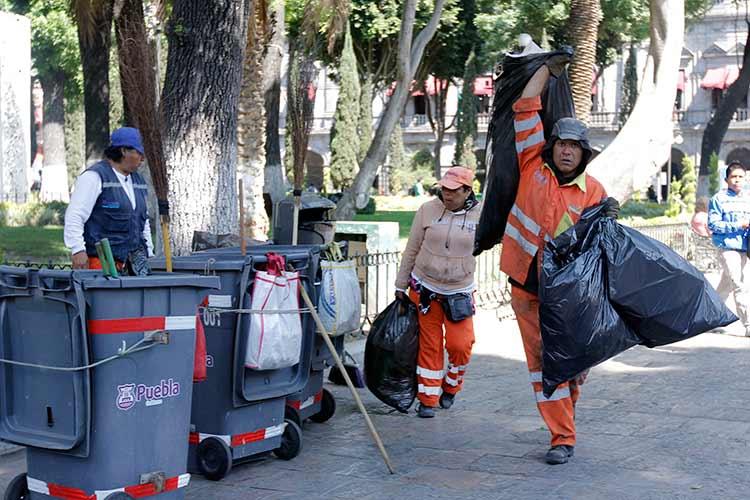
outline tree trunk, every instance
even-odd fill
[[[69,196],[65,150],[65,138],[64,134],[65,114],[64,91],[65,75],[63,71],[58,72],[51,72],[43,78],[40,77],[43,90],[44,119],[42,132],[43,136],[44,152],[41,179],[40,200],[45,202],[52,201],[69,201]]]
[[[286,40],[284,19],[285,13],[285,3],[277,0],[274,5],[271,24],[273,32],[267,50],[263,68],[263,87],[265,99],[266,133],[265,147],[266,157],[264,190],[269,194],[273,203],[277,203],[284,197],[286,190],[285,174],[281,157],[279,129],[280,102],[282,74],[283,74],[282,65]]]
[[[266,0],[255,0],[253,4],[254,10],[248,22],[247,44],[243,68],[242,86],[239,101],[238,132],[238,151],[239,161],[238,175],[243,179],[245,234],[254,239],[265,241],[269,230],[269,222],[265,209],[263,197],[264,173],[266,163],[265,152],[266,126],[263,79],[263,60],[264,44],[263,27],[266,21],[262,17],[266,10],[260,6]]]
[[[244,56],[248,15],[253,10],[249,1],[218,0],[211,2],[194,2],[187,0],[176,0],[173,7],[166,78],[162,98],[165,126],[164,146],[169,177],[169,198],[171,206],[171,232],[174,252],[179,256],[190,251],[193,231],[198,230],[225,233],[238,232],[237,191],[237,112]]]
[[[410,85],[424,52],[425,46],[434,35],[439,23],[445,0],[436,0],[431,18],[427,25],[413,38],[413,27],[415,18],[416,0],[406,0],[404,4],[398,51],[398,77],[396,87],[385,108],[369,149],[354,180],[352,188],[344,193],[336,208],[336,219],[345,220],[353,218],[357,207],[364,208],[369,200],[369,192],[379,167],[384,161],[388,148],[390,137],[401,116],[409,94]]]
[[[596,56],[596,47],[598,36],[598,27],[602,17],[602,12],[600,0],[572,0],[571,3],[568,24],[568,34],[575,50],[575,54],[569,70],[571,87],[577,118],[587,124],[590,119],[592,78]]]
[[[453,123],[446,125],[446,110],[448,90],[449,85],[448,80],[445,80],[445,85],[443,88],[443,81],[436,78],[433,80],[435,83],[435,97],[436,103],[434,116],[431,120],[431,124],[436,137],[433,149],[434,175],[436,179],[440,179],[442,174],[441,152],[446,132],[453,126]]]
[[[673,137],[672,113],[684,32],[684,0],[652,0],[650,5],[651,17],[651,45],[642,84],[636,104],[628,120],[611,144],[592,162],[587,171],[601,181],[610,195],[624,203],[635,191],[644,190],[651,182],[652,178],[669,158]]]
[[[88,166],[102,158],[104,149],[109,145],[109,110],[110,102],[109,79],[109,54],[110,50],[113,9],[113,0],[78,0],[76,16],[83,75],[86,149],[86,162]],[[85,16],[80,13],[83,9],[87,11]]]
[[[711,153],[719,154],[724,137],[734,114],[746,95],[750,86],[750,31],[746,40],[741,69],[737,80],[731,84],[705,128],[702,139],[699,175],[703,181],[699,186],[699,195],[708,195],[707,178],[709,174],[709,165]],[[750,30],[750,22],[747,26]]]

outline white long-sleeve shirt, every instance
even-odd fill
[[[102,191],[102,184],[100,176],[94,171],[86,171],[78,177],[65,215],[64,236],[64,242],[67,248],[74,254],[85,250],[84,231],[84,225],[89,218],[97,200]],[[113,168],[114,172],[125,191],[134,210],[136,207],[136,199],[131,175],[126,176]],[[154,255],[149,219],[146,219],[143,234],[149,257]]]

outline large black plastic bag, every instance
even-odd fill
[[[607,235],[602,240],[602,247],[607,258],[609,293],[610,300],[621,316],[636,332],[646,346],[652,347],[677,342],[734,322],[738,319],[727,307],[701,272],[666,245],[646,236],[634,229],[619,225],[611,219],[605,222],[602,231]]]
[[[515,101],[519,99],[524,88],[534,73],[552,57],[572,58],[572,49],[567,49],[520,57],[506,56],[502,64],[502,71],[495,83],[492,118],[488,127],[485,161],[487,166],[486,183],[483,199],[484,204],[475,238],[474,255],[491,248],[500,242],[504,232],[508,216],[516,197],[519,179],[512,106]],[[551,76],[546,90],[542,95],[543,110],[542,115],[546,138],[548,137],[555,123],[559,118],[575,116],[571,92],[566,70],[558,78]]]
[[[601,218],[600,211],[585,211],[578,224],[547,244],[544,250],[540,292],[540,319],[543,347],[542,354],[543,368],[542,372],[543,391],[546,397],[550,396],[558,385],[573,378],[580,373],[640,343],[639,339],[618,314],[614,307],[609,303],[606,264],[606,258],[601,247],[602,234],[598,230],[598,224]]]
[[[549,397],[557,385],[636,344],[652,347],[680,341],[736,321],[737,317],[727,308],[701,273],[667,246],[611,219],[602,217],[602,205],[585,210],[577,224],[546,245],[544,250],[540,292],[540,317],[543,345],[543,391]]]
[[[367,387],[379,400],[405,414],[415,400],[417,392],[416,366],[417,362],[419,329],[417,311],[416,307],[412,302],[396,300],[377,316],[367,337],[364,360],[364,370]]]

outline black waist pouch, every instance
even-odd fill
[[[466,293],[461,293],[442,297],[440,301],[447,317],[449,321],[456,322],[461,321],[474,315],[475,309],[471,294]]]

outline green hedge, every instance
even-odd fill
[[[35,202],[31,202],[23,204],[7,203],[0,203],[0,227],[39,227],[57,225],[55,226],[63,225],[65,213],[68,205],[63,202],[56,201],[47,203]]]

